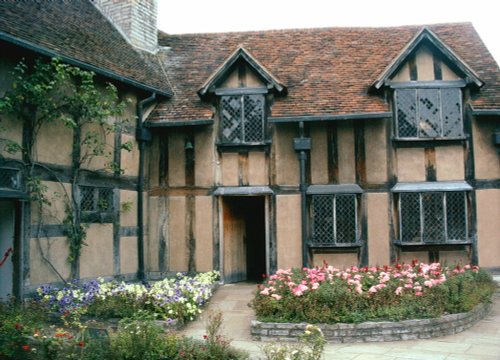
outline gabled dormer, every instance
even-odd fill
[[[270,103],[275,96],[282,96],[286,94],[286,87],[275,77],[243,47],[239,47],[207,80],[203,86],[199,89],[198,94],[203,101],[211,101],[216,105],[219,131],[218,141],[219,145],[234,146],[246,146],[265,145],[269,142],[266,119]]]
[[[431,31],[427,28],[423,28],[405,47],[400,53],[387,67],[373,84],[372,87],[377,90],[385,88],[390,91],[393,97],[394,119],[394,137],[399,140],[453,140],[465,138],[463,122],[463,89],[468,87],[475,91],[483,85],[482,81],[472,69],[450,48]]]

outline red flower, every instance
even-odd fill
[[[206,335],[203,335],[203,337],[206,341],[208,339],[208,335],[204,334]]]
[[[55,333],[55,337],[59,338],[67,336],[66,335],[65,333],[57,332]]]
[[[29,351],[30,350],[30,346],[28,345],[23,345],[22,348],[24,351]]]
[[[85,345],[84,341],[80,341],[79,343],[78,341],[78,346],[80,347],[84,347]]]
[[[264,279],[265,279],[267,278],[267,274],[263,273],[262,275],[261,273],[261,277]]]
[[[22,329],[22,325],[19,323],[15,323],[15,325],[14,325],[16,330],[18,330]]]

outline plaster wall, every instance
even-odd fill
[[[70,273],[70,268],[68,260],[69,250],[66,237],[51,237],[49,238],[30,238],[30,265],[29,280],[31,285],[34,285],[47,283],[61,281],[59,277],[52,269],[43,258],[44,255],[57,270],[61,276],[67,279]]]
[[[368,121],[364,122],[365,130],[364,139],[365,143],[366,171],[367,183],[373,183],[380,184],[387,181],[387,148],[386,125],[385,120],[378,120]]]
[[[397,174],[399,182],[410,182],[425,181],[426,178],[425,173],[425,157],[423,148],[397,148]]]
[[[496,121],[479,119],[473,119],[472,124],[473,129],[474,153],[475,173],[476,179],[496,179],[500,178],[500,165],[499,156],[492,142],[492,135],[495,130],[500,124],[500,120]]]
[[[248,157],[248,165],[249,169],[248,174],[249,185],[253,186],[264,185],[269,185],[269,180],[268,169],[269,169],[267,156],[265,152],[249,152]]]
[[[210,187],[214,182],[214,172],[215,160],[213,146],[215,140],[214,135],[214,129],[211,125],[210,127],[206,127],[196,132],[194,140],[195,144],[195,185],[203,187]]]
[[[213,219],[212,196],[197,196],[195,199],[196,212],[195,213],[196,222],[195,227],[196,251],[196,271],[209,271],[213,269]]]
[[[82,247],[80,263],[80,276],[84,278],[102,276],[108,276],[113,275],[113,228],[112,224],[90,224],[87,230],[87,236],[85,241],[87,245]]]
[[[338,128],[338,132],[337,143],[338,141],[339,181],[341,183],[356,183],[356,178],[355,169],[354,134],[352,122],[340,122]]]
[[[310,129],[311,144],[310,158],[311,156],[311,182],[314,184],[328,184],[328,153],[327,130],[325,126],[315,125],[317,126],[312,125]]]
[[[280,195],[276,197],[276,226],[277,248],[277,264],[278,268],[285,269],[295,267],[300,267],[302,263],[301,222],[300,207],[300,195]]]
[[[368,239],[369,258],[368,261],[369,265],[384,265],[390,263],[389,225],[388,202],[388,193],[369,193],[364,195],[367,202]]]
[[[477,208],[477,222],[479,265],[483,267],[499,267],[500,245],[500,189],[490,189],[488,190],[476,190]]]
[[[326,262],[327,264],[339,269],[348,269],[354,266],[358,266],[358,257],[357,253],[349,253],[317,253],[313,255],[313,266],[322,266]]]
[[[169,262],[171,271],[188,271],[188,253],[186,227],[186,197],[180,196],[173,196],[169,198],[168,207],[168,220],[169,224],[168,233],[169,253]]]
[[[121,274],[135,274],[138,270],[138,259],[137,248],[138,250],[137,242],[138,240],[136,236],[132,236],[128,237],[120,237],[120,268]]]
[[[438,181],[457,180],[464,180],[465,175],[464,151],[462,146],[447,146],[443,147],[435,147],[436,157],[436,175]]]
[[[274,162],[274,168],[272,173],[275,177],[275,182],[280,185],[299,185],[299,162],[296,153],[293,148],[293,139],[298,136],[297,133],[298,132],[297,125],[280,125],[276,129],[273,140]]]
[[[170,186],[185,186],[185,153],[184,149],[185,143],[185,137],[184,133],[180,132],[170,132],[168,136],[168,181]]]
[[[137,226],[137,205],[138,199],[136,191],[124,190],[120,190],[120,226]],[[125,209],[125,207],[130,207],[129,209]]]

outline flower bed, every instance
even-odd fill
[[[215,271],[199,274],[191,278],[179,273],[175,278],[169,278],[150,284],[127,284],[115,281],[105,282],[102,278],[85,282],[76,281],[61,289],[56,288],[46,285],[37,289],[36,300],[45,306],[51,311],[65,317],[78,317],[85,315],[96,317],[101,319],[130,317],[142,312],[148,315],[171,323],[175,321],[184,322],[192,319],[201,312],[201,308],[212,295],[212,290],[219,278],[219,273]]]
[[[411,264],[398,264],[394,266],[353,268],[342,270],[326,265],[314,269],[279,270],[260,286],[252,303],[259,322],[298,323],[302,322],[332,324],[339,323],[358,323],[368,321],[396,321],[408,319],[437,318],[441,315],[468,312],[480,303],[487,302],[495,291],[496,285],[489,274],[475,266],[447,268],[438,263],[428,264],[415,261]]]

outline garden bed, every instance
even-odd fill
[[[497,289],[496,284],[487,272],[471,265],[447,267],[438,263],[428,264],[415,261],[411,264],[398,264],[393,266],[353,268],[340,270],[326,264],[322,267],[298,269],[279,270],[259,287],[251,304],[256,313],[257,320],[252,323],[252,335],[255,340],[268,341],[297,341],[307,324],[318,324],[328,341],[338,343],[421,339],[457,333],[466,329],[485,316],[489,310],[491,298]]]
[[[491,308],[491,303],[477,305],[471,312],[445,315],[438,318],[427,319],[407,320],[396,322],[367,322],[356,324],[339,323],[330,325],[326,324],[316,324],[322,331],[325,339],[330,343],[349,343],[393,341],[426,339],[455,334],[463,331],[469,328],[488,314]],[[251,326],[252,339],[257,341],[298,342],[308,323],[277,323],[252,321]]]

